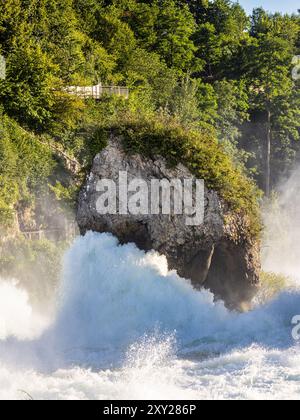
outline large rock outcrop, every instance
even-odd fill
[[[128,171],[128,181],[134,178],[145,179],[150,186],[151,179],[178,179],[195,178],[184,166],[179,165],[175,168],[169,168],[165,160],[159,156],[155,160],[137,155],[129,155],[123,150],[121,141],[112,138],[109,145],[99,154],[95,157],[91,172],[80,194],[78,206],[77,221],[82,234],[90,230],[98,232],[109,232],[115,235],[121,243],[134,242],[141,249],[146,251],[153,249],[166,256],[169,264],[169,269],[176,269],[179,275],[191,281],[195,288],[203,287],[211,290],[215,295],[216,299],[223,299],[229,308],[243,309],[247,306],[255,294],[259,283],[258,276],[260,267],[259,260],[259,247],[257,242],[250,238],[245,227],[247,221],[241,216],[230,211],[215,191],[205,189],[205,211],[204,222],[199,226],[186,226],[186,215],[131,215],[109,214],[103,215],[98,213],[96,204],[100,194],[97,190],[97,182],[102,179],[110,179],[118,182],[120,171]]]

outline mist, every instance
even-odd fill
[[[293,279],[293,281],[300,284],[300,249],[299,245],[300,241],[300,168],[295,168],[289,178],[282,180],[276,189],[276,191],[270,201],[263,206],[263,219],[265,227],[262,249],[262,262],[264,270],[283,274]]]

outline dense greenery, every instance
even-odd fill
[[[21,205],[27,202],[29,204],[34,198],[32,192],[37,191],[39,187],[51,173],[53,168],[52,156],[48,147],[42,144],[36,136],[23,129],[13,120],[1,113],[0,118],[0,134],[1,138],[0,147],[0,226],[9,222],[11,218],[12,204]]]
[[[218,189],[226,200],[237,209],[255,214],[256,187],[245,175],[246,168],[266,193],[274,186],[279,176],[290,167],[297,157],[300,122],[299,82],[292,79],[293,57],[300,54],[300,16],[269,15],[259,8],[249,18],[240,5],[227,0],[203,1],[175,0],[8,0],[0,3],[0,54],[6,58],[7,71],[5,80],[0,79],[0,226],[7,226],[18,208],[34,207],[40,193],[72,199],[76,183],[81,179],[93,156],[103,145],[103,128],[116,128],[124,134],[131,148],[137,147],[144,152],[158,150],[172,160],[182,160],[195,172],[205,179],[208,186]],[[124,85],[130,87],[130,98],[103,97],[101,102],[84,101],[67,93],[65,87],[100,83]],[[81,165],[81,171],[75,181],[58,151],[62,152]]]

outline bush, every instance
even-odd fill
[[[262,272],[260,278],[261,283],[261,287],[258,294],[255,299],[256,302],[261,304],[266,302],[274,298],[281,292],[288,287],[290,283],[290,279],[285,275],[271,272]]]

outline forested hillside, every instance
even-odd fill
[[[228,169],[228,160],[224,159],[224,168],[218,160],[224,152],[233,161],[240,175],[246,171],[268,195],[280,176],[291,167],[299,151],[300,107],[299,82],[292,78],[293,57],[300,54],[300,16],[268,15],[263,9],[257,9],[250,18],[239,5],[227,0],[204,1],[162,0],[147,1],[129,0],[6,0],[0,3],[0,54],[6,58],[6,78],[0,81],[0,222],[3,229],[11,224],[17,211],[24,216],[27,210],[34,213],[40,227],[50,223],[43,218],[42,203],[49,197],[63,203],[73,204],[76,196],[76,188],[82,180],[94,154],[102,148],[108,128],[116,127],[133,137],[132,127],[150,126],[166,138],[166,134],[160,125],[189,133],[191,139],[195,133],[211,145],[210,155],[216,154],[216,167],[210,170],[213,186]],[[100,83],[104,85],[127,86],[130,90],[129,99],[105,95],[100,101],[86,100],[69,94],[65,88],[69,86],[90,86]],[[233,175],[230,179],[234,189],[227,192],[228,200],[238,205],[245,197],[235,197],[234,184],[241,181]],[[216,138],[222,151],[214,152]]]

